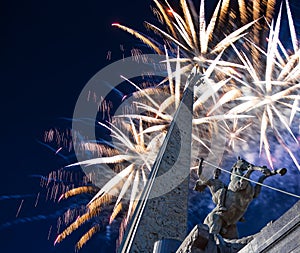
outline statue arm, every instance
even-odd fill
[[[248,183],[249,182],[245,179],[249,179],[251,175],[254,171],[252,165],[250,165],[247,171],[244,175],[241,176],[244,178],[239,178],[239,179],[236,184],[235,186],[237,187],[235,189],[236,191],[243,190],[247,187]]]
[[[263,167],[264,171],[263,170],[264,175],[262,175],[257,182],[261,184],[256,184],[254,190],[254,198],[255,198],[259,195],[261,191],[262,185],[261,185],[265,179],[271,176],[278,174],[282,176],[286,174],[287,170],[286,168],[276,169],[278,170],[272,171],[270,170],[265,167]]]

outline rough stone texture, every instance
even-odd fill
[[[155,242],[164,239],[175,239],[183,241],[187,232],[187,213],[189,181],[189,177],[191,150],[192,115],[193,91],[193,82],[190,83],[184,94],[182,100],[171,124],[168,133],[160,150],[155,163],[152,169],[153,173],[157,168],[157,174],[153,176],[155,178],[154,183],[146,202],[142,215],[139,214],[142,209],[143,200],[139,201],[129,229],[121,246],[119,252],[152,253]]]
[[[282,252],[287,253],[291,252],[296,253],[300,252],[300,242],[299,238],[300,232],[300,200],[295,205],[276,221],[263,228],[261,232],[249,243],[243,249],[238,252],[241,253],[257,253],[262,252],[275,253]]]
[[[197,253],[203,253],[209,241],[209,231],[208,226],[201,224],[197,224],[199,225],[196,225],[185,239],[179,248],[176,253],[186,253],[190,252]]]
[[[236,253],[244,247],[248,243],[254,238],[252,236],[246,237],[239,239],[228,240],[224,239],[220,236],[217,242],[214,235],[209,233],[209,229],[207,225],[197,224],[190,233],[185,239],[176,252],[177,253],[232,253]]]
[[[202,224],[198,224],[185,239],[178,249],[176,253],[236,253],[236,252],[243,253],[258,253],[262,252],[275,253],[300,253],[300,242],[299,238],[300,232],[300,200],[295,205],[276,221],[267,225],[257,234],[239,239],[229,240],[224,239],[224,242],[219,245],[208,231],[208,227]]]

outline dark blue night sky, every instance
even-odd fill
[[[1,131],[2,135],[1,162],[2,178],[0,186],[0,196],[33,194],[34,196],[17,199],[0,199],[0,225],[15,220],[20,203],[24,199],[23,205],[18,218],[31,217],[54,214],[59,209],[51,203],[41,203],[34,209],[36,194],[41,190],[39,186],[39,179],[32,175],[47,175],[52,169],[57,169],[66,162],[54,156],[53,152],[39,143],[43,138],[43,132],[52,127],[68,127],[70,123],[60,118],[71,118],[76,100],[81,90],[89,79],[103,67],[110,63],[106,58],[107,52],[111,51],[113,60],[122,58],[120,44],[124,44],[125,54],[130,55],[130,51],[137,43],[136,39],[125,33],[110,26],[114,22],[121,22],[135,27],[140,30],[144,29],[142,23],[147,15],[152,20],[152,14],[149,7],[150,1],[76,1],[24,1],[0,1],[0,22],[1,30],[0,42],[1,82]],[[60,246],[53,247],[54,237],[47,241],[49,227],[56,224],[56,218],[49,217],[45,220],[40,216],[41,221],[37,221],[21,223],[0,230],[0,252],[74,252],[74,240],[67,241]],[[87,248],[81,252],[90,252]]]
[[[120,44],[124,45],[126,57],[130,55],[130,50],[140,43],[124,32],[111,27],[112,22],[119,22],[145,32],[142,22],[146,20],[151,21],[155,20],[150,9],[151,0],[111,1],[91,0],[85,1],[55,0],[36,1],[5,0],[0,2],[0,41],[1,121],[1,173],[0,196],[0,252],[61,253],[69,253],[74,252],[74,245],[82,230],[67,239],[59,246],[53,247],[55,237],[53,232],[48,241],[47,239],[50,226],[56,227],[56,212],[67,207],[62,204],[58,206],[42,200],[35,206],[36,194],[41,191],[39,180],[35,175],[46,175],[51,171],[65,165],[65,161],[54,155],[52,151],[39,143],[43,138],[44,131],[52,127],[70,127],[70,122],[66,120],[72,117],[74,106],[81,90],[89,79],[99,70],[114,60],[120,59],[122,55]],[[110,252],[112,246],[104,243],[105,233],[101,233],[80,252]],[[293,6],[293,11],[299,15],[299,4]],[[112,52],[112,61],[106,59],[108,50]],[[23,199],[21,211],[16,219],[17,211]],[[199,215],[199,210],[194,209],[190,212]],[[291,205],[296,199],[289,200],[287,205]]]

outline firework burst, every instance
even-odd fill
[[[271,166],[273,166],[270,145],[270,136],[274,137],[290,155],[295,164],[300,168],[297,158],[286,140],[287,133],[298,146],[297,138],[294,133],[292,124],[299,112],[299,51],[297,37],[288,2],[286,0],[286,7],[292,41],[293,53],[287,50],[279,39],[282,8],[275,23],[272,19],[276,1],[251,1],[251,5],[242,0],[238,2],[238,11],[231,7],[231,1],[219,1],[208,23],[205,12],[204,0],[201,1],[199,14],[197,14],[193,5],[184,0],[180,1],[182,15],[178,14],[168,3],[164,4],[154,0],[160,19],[165,25],[165,30],[146,22],[146,26],[162,37],[169,46],[164,48],[153,39],[120,24],[112,24],[137,37],[159,54],[166,54],[166,66],[168,78],[156,87],[141,89],[133,82],[124,78],[139,90],[133,94],[132,110],[115,117],[109,124],[98,123],[104,128],[110,131],[113,141],[110,147],[96,143],[85,143],[85,149],[100,150],[99,157],[68,165],[72,167],[77,165],[86,166],[111,165],[116,172],[95,195],[88,204],[85,212],[57,237],[56,243],[58,243],[84,223],[98,215],[106,204],[113,203],[114,207],[108,220],[111,224],[126,206],[127,212],[123,224],[127,224],[134,210],[136,203],[145,185],[147,178],[169,125],[177,108],[186,85],[185,81],[194,65],[199,69],[199,80],[195,87],[193,131],[193,149],[198,150],[192,154],[194,159],[204,152],[211,152],[210,137],[214,132],[219,134],[219,129],[223,129],[229,146],[234,149],[244,143],[249,138],[257,135],[260,146],[260,152],[264,151]],[[94,193],[96,189],[88,185],[65,192],[61,199],[84,193]],[[80,249],[92,235],[101,228],[93,227],[80,240],[77,245]],[[169,53],[177,55],[174,59],[170,59]],[[261,33],[260,30],[269,31],[269,34]],[[234,17],[238,17],[238,22],[233,22]],[[170,67],[175,63],[175,68]]]
[[[154,2],[157,8],[157,13],[159,13],[164,21],[167,31],[164,30],[148,22],[145,22],[146,27],[152,30],[157,34],[161,36],[166,44],[169,45],[170,51],[176,54],[178,46],[181,54],[180,60],[189,65],[182,69],[181,68],[181,73],[190,72],[196,63],[201,70],[200,73],[203,74],[207,68],[213,64],[216,64],[223,67],[228,72],[233,71],[232,67],[237,67],[237,65],[228,61],[222,60],[219,59],[225,49],[245,35],[246,30],[250,28],[255,22],[255,21],[248,23],[226,35],[219,33],[219,26],[224,18],[220,19],[220,12],[224,17],[225,6],[219,1],[211,18],[208,25],[206,21],[205,8],[205,1],[201,1],[199,14],[196,14],[195,7],[191,1],[189,1],[189,6],[185,0],[180,1],[182,16],[176,12],[168,2],[164,5],[158,1],[154,0]],[[163,50],[160,48],[164,47],[158,42],[126,26],[114,23],[113,25],[135,36],[140,39],[157,53],[161,54]],[[218,57],[217,61],[213,60]]]
[[[248,113],[255,116],[255,120],[253,120],[253,127],[248,129],[251,134],[251,129],[260,133],[260,154],[263,147],[271,167],[273,167],[269,138],[273,135],[290,155],[299,170],[300,168],[299,163],[289,147],[288,142],[290,141],[287,133],[297,145],[298,141],[293,131],[293,121],[296,115],[299,111],[298,102],[299,98],[299,73],[297,70],[299,67],[299,54],[298,43],[295,35],[296,33],[287,0],[286,7],[293,47],[293,52],[288,53],[279,38],[282,8],[280,9],[277,20],[272,23],[267,41],[268,42],[266,51],[254,44],[254,41],[248,41],[259,50],[261,54],[260,60],[261,65],[265,67],[263,72],[256,70],[253,62],[256,57],[243,50],[239,50],[233,45],[236,54],[246,68],[241,71],[242,79],[232,76],[236,83],[231,91],[227,92],[223,97],[228,96],[226,100],[233,102],[229,105],[225,105],[223,110],[227,110],[227,113],[231,114]],[[208,114],[210,114],[216,109],[225,104],[224,101],[218,101]],[[230,93],[235,90],[236,92],[231,95]]]
[[[127,213],[125,216],[125,223],[127,223],[133,212],[136,202],[139,198],[147,180],[149,173],[154,162],[159,148],[165,136],[165,132],[161,132],[153,137],[144,127],[142,117],[135,124],[131,118],[127,121],[115,119],[112,123],[104,124],[99,121],[99,125],[109,130],[113,139],[112,143],[113,149],[105,145],[89,143],[88,150],[97,149],[101,148],[101,157],[99,157],[72,164],[66,167],[72,167],[77,165],[86,166],[105,165],[110,164],[115,171],[115,175],[107,181],[100,190],[93,186],[83,186],[67,191],[61,196],[59,200],[64,199],[85,193],[94,193],[94,196],[87,205],[86,212],[78,218],[61,233],[56,239],[55,244],[61,242],[67,236],[89,220],[99,215],[103,207],[111,203],[115,204],[109,219],[110,224],[123,209],[123,205],[127,207]],[[97,227],[87,232],[79,241],[77,245],[78,250],[84,245],[99,228]]]

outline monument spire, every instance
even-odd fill
[[[196,67],[187,81],[187,85],[181,101],[171,123],[167,134],[158,154],[147,183],[141,198],[126,232],[122,243],[119,249],[120,253],[142,252],[147,253],[152,253],[155,242],[165,239],[174,239],[179,241],[183,241],[187,233],[187,210],[188,202],[189,180],[191,153],[192,124],[193,114],[193,91],[195,83],[199,81],[200,75],[196,74]]]

